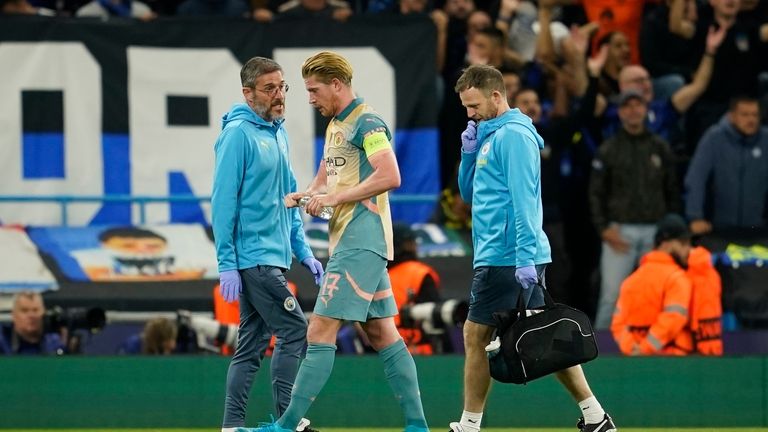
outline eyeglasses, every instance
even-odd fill
[[[274,86],[270,85],[262,89],[255,89],[273,98],[277,95],[278,91],[282,91],[284,94],[288,92],[290,87],[287,83],[283,83],[278,86]]]

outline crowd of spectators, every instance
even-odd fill
[[[768,130],[765,126],[768,100],[768,0],[624,0],[436,0],[207,0],[0,0],[2,13],[152,19],[159,16],[227,16],[266,22],[287,17],[309,17],[342,22],[359,15],[428,15],[436,27],[436,62],[440,109],[439,115],[441,183],[444,187],[434,220],[465,231],[471,226],[469,204],[462,202],[454,183],[459,155],[458,143],[467,115],[453,89],[461,70],[471,64],[490,64],[503,72],[510,105],[529,115],[547,144],[542,152],[545,229],[553,246],[554,262],[548,284],[556,299],[597,315],[597,328],[608,328],[621,281],[632,271],[640,257],[652,248],[655,221],[668,212],[684,213],[695,235],[734,229],[759,229],[765,226],[768,183]],[[595,278],[597,268],[603,281],[598,291]]]

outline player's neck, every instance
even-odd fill
[[[354,92],[350,91],[340,93],[338,99],[338,103],[336,111],[333,116],[336,117],[342,113],[356,98]]]

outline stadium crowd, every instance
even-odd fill
[[[546,144],[541,153],[545,230],[552,245],[553,259],[547,282],[554,298],[594,315],[597,328],[608,329],[622,283],[654,245],[655,224],[668,212],[685,215],[693,236],[726,236],[735,231],[763,232],[768,184],[768,130],[765,126],[768,113],[768,0],[669,0],[665,1],[527,0],[385,0],[147,0],[0,0],[1,14],[30,14],[81,17],[130,17],[143,20],[174,16],[219,16],[248,18],[259,22],[306,17],[344,21],[362,15],[428,15],[436,27],[436,83],[438,87],[441,182],[444,189],[433,220],[452,228],[466,231],[472,226],[469,205],[461,200],[456,181],[459,154],[457,144],[467,116],[453,88],[463,68],[475,64],[490,64],[503,72],[509,103],[530,117]]]

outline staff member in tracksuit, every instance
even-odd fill
[[[474,65],[467,68],[459,79],[455,88],[471,120],[461,137],[462,147],[459,175],[459,187],[463,199],[472,204],[473,223],[474,273],[470,297],[469,317],[464,327],[464,339],[466,356],[464,374],[464,411],[459,422],[449,423],[452,432],[479,432],[484,407],[490,388],[490,370],[484,347],[490,342],[495,323],[492,317],[493,312],[515,308],[521,289],[528,307],[543,305],[543,289],[545,266],[551,261],[550,246],[542,227],[543,221],[540,150],[545,145],[529,118],[508,105],[502,74],[492,66]],[[577,427],[586,432],[613,432],[617,428],[592,393],[580,365],[557,372],[557,377],[578,403],[584,416]]]
[[[271,367],[274,404],[278,416],[287,408],[306,336],[307,322],[294,296],[289,290],[283,273],[290,267],[293,252],[300,262],[312,272],[319,286],[323,275],[322,265],[314,257],[306,242],[298,208],[286,209],[282,197],[296,190],[296,181],[289,162],[287,135],[283,126],[285,95],[288,89],[280,65],[270,59],[255,56],[245,64],[241,71],[242,90],[246,103],[236,105],[223,118],[223,129],[215,145],[215,165],[212,199],[212,222],[217,254],[222,296],[229,302],[240,300],[240,322],[237,348],[228,370],[222,431],[228,432],[244,425],[247,402],[252,384],[272,335],[277,336]]]

